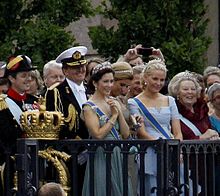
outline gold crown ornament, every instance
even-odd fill
[[[39,98],[38,105],[39,103],[39,110],[27,111],[23,112],[20,119],[21,125],[21,126],[26,133],[27,137],[27,138],[46,139],[58,139],[59,137],[59,132],[62,125],[64,125],[64,117],[62,113],[60,112],[50,111],[46,111],[45,101],[43,98]]]

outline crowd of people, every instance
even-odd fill
[[[115,62],[111,63],[100,58],[87,59],[87,48],[83,46],[72,47],[64,51],[55,59],[45,64],[42,75],[33,65],[31,59],[25,55],[12,56],[6,63],[0,63],[0,147],[0,164],[4,164],[4,149],[10,148],[12,152],[16,152],[16,139],[26,137],[20,123],[21,112],[39,109],[36,103],[40,95],[45,97],[47,111],[58,111],[64,114],[64,124],[59,134],[59,139],[94,139],[107,140],[138,139],[155,140],[160,138],[186,140],[197,139],[218,140],[220,131],[220,68],[211,65],[205,69],[203,75],[188,71],[178,73],[170,80],[169,84],[165,86],[167,75],[166,63],[162,53],[159,49],[152,48],[149,62],[144,62],[139,52],[142,46],[138,45],[130,49]],[[112,155],[111,164],[111,189],[112,195],[117,196],[123,195],[122,164],[122,159],[119,147],[115,148]],[[95,167],[94,188],[96,196],[103,196],[107,193],[105,187],[106,181],[105,154],[102,148],[97,148],[94,163]],[[156,153],[149,147],[145,156],[145,195],[153,195],[150,189],[156,185],[157,170],[156,165]],[[89,161],[85,160],[78,164],[78,179],[79,195],[90,195],[89,182]],[[132,157],[129,161],[129,171],[130,175],[128,179],[128,195],[138,195],[138,183],[137,170],[139,162]]]

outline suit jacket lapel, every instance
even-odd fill
[[[60,85],[60,91],[62,91],[62,93],[61,94],[65,97],[63,98],[69,100],[70,103],[76,103],[73,105],[77,108],[76,109],[78,112],[82,110],[81,109],[75,96],[71,89],[66,80]]]

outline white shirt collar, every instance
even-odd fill
[[[78,92],[82,91],[85,92],[85,88],[83,82],[79,85],[74,82],[73,81],[68,79],[69,78],[66,78],[67,82],[71,88],[72,88]]]

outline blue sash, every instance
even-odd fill
[[[144,114],[146,118],[154,128],[158,131],[167,139],[171,139],[171,138],[161,126],[157,121],[148,110],[139,99],[135,98],[133,98],[136,102],[141,110]]]
[[[111,130],[111,134],[113,135],[115,139],[120,140],[120,137],[117,131],[114,127],[114,125]],[[97,106],[96,110],[96,112],[99,117],[106,116],[107,122],[109,119]],[[89,104],[91,106],[96,106],[95,104],[89,101],[84,104],[82,105]]]

